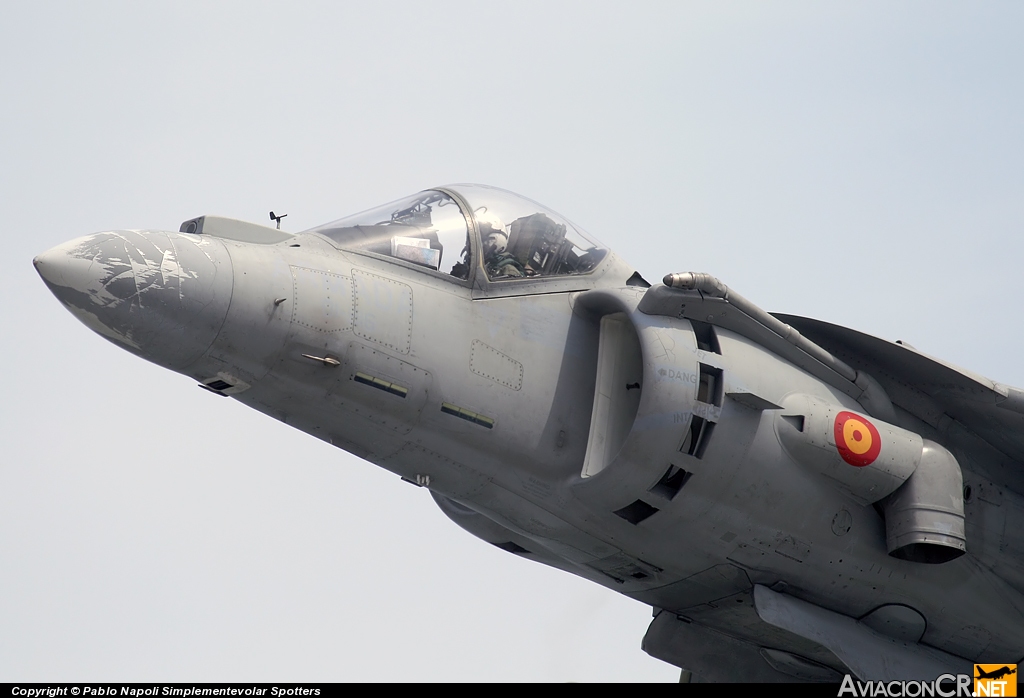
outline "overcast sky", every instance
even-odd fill
[[[288,213],[284,228],[297,231],[442,183],[476,181],[516,191],[558,210],[633,263],[650,281],[674,271],[708,271],[765,309],[817,317],[896,340],[1009,384],[1024,386],[1021,246],[1024,212],[1024,6],[1019,3],[765,3],[431,2],[427,3],[19,2],[0,2],[0,214],[3,218],[0,449],[0,681],[676,680],[678,671],[639,650],[651,609],[575,577],[515,557],[471,537],[442,516],[426,493],[377,468],[120,350],[80,324],[51,296],[32,268],[31,257],[67,239],[110,228],[176,229],[185,219],[211,212],[266,223],[269,210]]]

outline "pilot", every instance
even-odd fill
[[[487,231],[482,231],[484,262],[488,274],[491,278],[502,277],[525,277],[528,273],[519,260],[513,255],[507,252],[508,236],[503,232],[494,230],[489,227]]]

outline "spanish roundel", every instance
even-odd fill
[[[836,417],[834,425],[834,434],[838,452],[846,463],[858,467],[870,465],[879,455],[881,448],[881,439],[878,431],[874,425],[866,418],[847,411],[840,411]]]

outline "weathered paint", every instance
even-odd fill
[[[728,634],[746,649],[773,646],[776,656],[806,657],[841,671],[844,666],[824,649],[782,634],[757,618],[751,599],[753,584],[782,585],[805,601],[854,619],[888,603],[910,607],[927,622],[922,642],[961,657],[1011,660],[1024,655],[1024,576],[1019,559],[1024,499],[990,478],[971,471],[964,458],[964,481],[983,493],[967,509],[968,551],[975,553],[942,565],[923,565],[887,555],[884,523],[876,510],[807,466],[780,444],[776,415],[795,403],[826,405],[830,412],[864,413],[849,385],[826,381],[807,357],[790,361],[791,346],[749,331],[722,300],[714,314],[730,321],[715,328],[717,351],[702,347],[684,308],[693,298],[663,287],[651,289],[650,313],[638,310],[646,290],[626,285],[634,271],[611,253],[588,275],[489,283],[478,265],[464,281],[378,254],[348,250],[314,232],[262,245],[179,233],[122,230],[81,238],[39,255],[35,266],[54,294],[89,327],[142,357],[205,382],[213,377],[247,386],[233,398],[429,488],[453,520],[484,539]],[[637,414],[618,454],[595,476],[582,478],[594,398],[601,317],[618,313],[629,320],[642,352],[642,377],[620,389],[640,391]],[[909,418],[897,427],[985,460],[988,452],[956,431],[931,433]],[[714,397],[699,399],[702,373],[721,382]],[[707,442],[690,454],[694,434]],[[984,643],[970,628],[987,627]],[[699,661],[678,653],[671,662]]]

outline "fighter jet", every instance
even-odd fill
[[[846,673],[863,680],[934,679],[943,673],[973,675],[971,662],[1016,663],[1024,652],[1024,393],[895,343],[818,320],[767,313],[709,274],[672,270],[653,287],[626,262],[564,217],[524,197],[479,184],[440,187],[299,233],[210,215],[184,221],[179,231],[110,231],[79,238],[39,255],[33,262],[52,294],[87,326],[127,351],[193,379],[209,394],[230,397],[423,487],[457,526],[509,553],[577,575],[652,606],[654,618],[641,644],[647,653],[681,668],[681,677],[704,681],[838,681]]]

